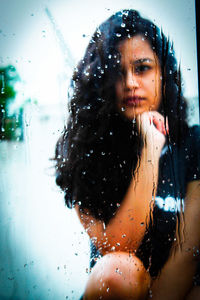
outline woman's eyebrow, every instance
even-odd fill
[[[135,64],[140,64],[146,62],[154,62],[154,60],[150,58],[140,58],[142,59],[138,59],[133,62]]]

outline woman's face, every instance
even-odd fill
[[[117,106],[118,108],[125,117],[132,120],[138,115],[146,111],[154,111],[158,110],[161,100],[161,72],[160,65],[158,59],[156,55],[151,48],[149,42],[140,35],[135,36],[122,42],[119,47],[119,50],[121,54],[121,70],[122,76],[116,83],[115,90],[116,88]]]

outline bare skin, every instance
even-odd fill
[[[122,75],[116,83],[117,106],[119,110],[127,119],[132,120],[143,113],[150,111],[156,111],[160,105],[161,97],[161,83],[162,81],[160,65],[157,57],[152,50],[148,41],[140,35],[137,35],[127,40],[126,40],[119,45],[119,49],[121,54],[121,71]]]
[[[121,252],[119,251],[104,255],[100,260],[95,266],[91,274],[86,288],[85,295],[84,299],[88,300],[97,299],[116,299],[120,300],[127,299],[144,299],[147,297],[148,291],[150,284],[150,277],[140,260],[133,254],[129,254],[126,252]]]

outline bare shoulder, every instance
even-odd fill
[[[196,181],[192,181],[188,183],[187,188],[187,197],[191,196],[195,196],[196,195],[200,197],[200,180],[194,180]]]
[[[192,288],[191,291],[190,291],[185,299],[186,300],[199,300],[200,298],[200,286],[196,286]]]
[[[186,208],[191,209],[193,208],[193,210],[195,209],[197,213],[199,211],[200,214],[200,180],[195,180],[197,181],[192,181],[188,183],[187,187],[186,192],[185,202]]]

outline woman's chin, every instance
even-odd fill
[[[144,108],[140,107],[135,107],[137,108],[125,108],[121,109],[121,114],[127,119],[131,121],[136,119],[137,116],[142,114],[142,113],[146,111]]]

